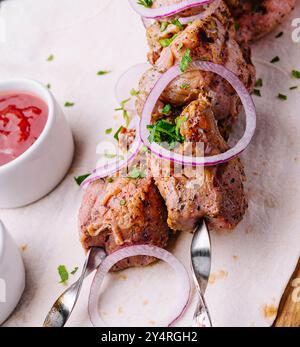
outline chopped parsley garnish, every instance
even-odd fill
[[[65,102],[64,106],[67,107],[72,107],[76,104],[72,102],[67,102],[69,101]]]
[[[260,78],[256,81],[255,86],[256,87],[262,87],[263,85],[263,80]]]
[[[61,265],[59,266],[58,267],[58,272],[61,280],[60,283],[65,284],[67,283],[65,282],[67,282],[69,278],[69,274],[65,266],[66,265]]]
[[[48,83],[46,86],[48,89],[51,89],[51,84]]]
[[[270,62],[271,63],[275,63],[280,61],[280,58],[277,56],[273,58]]]
[[[185,72],[190,63],[192,63],[192,58],[190,56],[190,49],[186,49],[184,54],[181,60],[180,64],[180,68],[181,72]]]
[[[72,275],[75,275],[79,268],[80,267],[75,267],[71,272]]]
[[[98,74],[99,76],[108,74],[112,71],[106,70],[101,70],[97,72],[97,76]]]
[[[105,130],[105,134],[111,134],[112,132],[112,128],[109,128]]]
[[[292,77],[294,77],[298,79],[300,79],[300,71],[296,70],[293,70],[292,73]]]
[[[131,99],[132,98],[127,98],[129,99],[124,100],[121,102],[121,106],[120,107],[115,109],[115,111],[122,111],[123,113],[123,119],[125,120],[126,126],[127,127],[129,126],[130,120],[127,110],[125,108],[126,103],[128,103]]]
[[[275,38],[279,38],[283,36],[284,33],[283,32],[279,32],[275,37]]]
[[[65,265],[61,265],[57,268],[60,279],[60,283],[65,284],[66,284],[69,278],[69,273]],[[71,272],[72,275],[75,275],[79,268],[80,267],[75,267]]]
[[[253,92],[254,95],[261,97],[262,95],[261,96],[261,91],[258,89],[254,89]]]
[[[166,104],[162,110],[162,113],[165,115],[169,115],[172,109],[171,105],[170,104]]]
[[[283,100],[287,100],[288,99],[287,95],[286,95],[279,93],[278,96],[279,99]]]
[[[177,34],[174,34],[171,38],[165,39],[163,39],[159,41],[162,47],[166,48],[167,47],[174,41],[177,36]]]
[[[144,7],[148,8],[152,7],[153,3],[153,0],[138,0],[137,3],[138,4],[144,6]]]
[[[288,89],[293,90],[299,89],[298,88],[298,86],[293,86]]]
[[[180,88],[185,90],[189,88],[190,86],[191,85],[185,83],[181,85]]]
[[[139,95],[140,91],[136,90],[133,88],[133,90],[132,88],[130,92],[131,96],[135,96]]]
[[[126,204],[126,200],[122,199],[120,201],[120,205],[123,206],[127,205]]]
[[[138,169],[139,168],[134,168],[129,174],[128,178],[135,179],[141,178],[141,179],[145,178],[145,173]]]
[[[79,186],[83,183],[83,181],[91,175],[92,174],[84,174],[86,175],[77,176],[79,177],[74,177],[74,179]]]
[[[163,32],[166,30],[169,24],[169,23],[165,21],[161,23],[160,27],[160,31]]]
[[[108,183],[113,183],[113,178],[112,177],[108,177],[107,180]]]
[[[151,143],[155,142],[159,144],[165,142],[169,144],[169,146],[173,147],[175,143],[180,143],[184,142],[184,138],[183,137],[178,130],[177,121],[174,125],[166,120],[162,119],[161,119],[154,125],[150,125],[147,127],[150,131],[150,134],[148,138],[149,142]]]
[[[120,126],[120,127],[114,135],[114,137],[118,142],[119,140],[119,135],[122,130],[125,129],[123,126]]]
[[[54,55],[52,54],[48,56],[47,61],[50,62],[54,60]]]
[[[180,29],[178,30],[183,30],[183,26],[177,18],[176,20],[172,21],[172,24],[178,27]]]
[[[240,25],[237,21],[236,23],[235,21],[234,26],[235,31],[238,31],[240,29]]]

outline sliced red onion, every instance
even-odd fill
[[[200,13],[199,14],[187,17],[182,17],[178,19],[181,24],[184,25],[188,25],[189,23],[199,19],[202,19],[204,16],[205,11]],[[143,17],[141,17],[143,24],[146,30],[147,29],[155,22],[153,19],[151,19]]]
[[[170,313],[166,320],[165,326],[170,327],[181,318],[188,305],[191,291],[191,288],[189,276],[183,264],[173,255],[164,249],[154,246],[142,245],[125,247],[113,253],[106,258],[105,259],[98,269],[93,281],[90,292],[88,308],[91,321],[94,327],[103,327],[107,326],[101,317],[98,310],[100,292],[101,286],[105,277],[111,268],[120,261],[126,258],[134,256],[150,256],[164,261],[170,265],[177,274],[180,280],[180,291],[181,295],[175,307],[170,308]]]
[[[214,0],[183,0],[179,3],[174,4],[169,6],[156,8],[146,8],[146,7],[139,4],[137,0],[129,0],[130,3],[134,10],[138,13],[143,17],[147,18],[158,19],[172,16],[176,14],[184,11],[190,8],[200,6],[211,3]]]
[[[182,74],[178,65],[171,67],[167,72],[162,75],[149,95],[144,106],[140,127],[140,131],[142,142],[156,155],[167,160],[189,166],[208,166],[220,164],[226,162],[242,153],[250,143],[256,128],[256,110],[252,99],[245,86],[236,75],[223,66],[211,62],[199,61],[195,61],[190,66],[191,70],[193,68],[211,72],[218,74],[231,84],[240,98],[246,113],[246,128],[243,136],[234,147],[223,153],[208,157],[201,157],[185,156],[168,150],[156,143],[150,144],[148,139],[149,133],[147,126],[151,124],[152,113],[157,101],[164,90],[169,84],[173,80],[178,76]]]
[[[147,29],[154,23],[154,20],[148,18],[142,17],[141,18],[142,22],[146,30]]]
[[[135,97],[131,95],[132,88],[138,91],[139,80],[140,80],[142,74],[148,70],[152,66],[147,63],[141,63],[133,66],[126,70],[120,77],[117,82],[115,86],[115,96],[118,102],[119,103],[130,98],[130,101],[125,104],[124,107],[127,111],[135,111]]]
[[[129,129],[135,129],[136,133],[135,139],[127,153],[122,158],[118,158],[112,162],[102,166],[95,169],[92,173],[81,185],[82,188],[87,188],[89,184],[97,180],[110,176],[119,171],[131,162],[136,156],[138,154],[141,147],[141,142],[140,138],[139,125],[140,119],[136,115],[129,125]]]

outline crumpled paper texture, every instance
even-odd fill
[[[122,122],[122,116],[113,111],[117,106],[114,96],[114,86],[120,74],[130,66],[145,61],[147,49],[144,29],[140,19],[125,0],[43,0],[9,0],[2,3],[0,11],[0,23],[6,30],[0,41],[0,80],[18,77],[32,78],[51,85],[51,89],[61,106],[67,101],[75,103],[74,107],[63,109],[72,128],[76,143],[76,154],[71,170],[60,185],[45,198],[29,206],[15,210],[0,210],[0,216],[22,250],[27,272],[27,287],[21,302],[15,312],[7,322],[7,326],[41,326],[46,315],[55,299],[65,289],[59,282],[57,266],[64,263],[70,270],[84,262],[84,254],[78,241],[77,214],[83,193],[74,183],[73,176],[87,173],[93,168],[97,160],[95,149],[98,141],[105,139],[105,129]],[[300,5],[283,26],[253,46],[253,55],[259,77],[263,78],[262,98],[253,96],[257,107],[258,121],[257,131],[252,143],[242,157],[248,173],[249,210],[244,220],[233,234],[212,234],[213,258],[212,274],[206,295],[214,326],[270,326],[273,322],[280,299],[300,255],[299,209],[300,205],[300,89],[290,91],[289,86],[300,85],[300,81],[290,77],[291,69],[300,69],[300,44],[292,41],[292,19],[300,16]],[[144,269],[131,269],[108,277],[100,303],[100,310],[109,325],[159,326],[179,295],[175,277],[165,264],[159,263]],[[68,324],[72,326],[90,326],[87,309],[90,278],[86,281],[78,304]],[[190,269],[189,254],[191,235],[181,234],[170,248]],[[194,297],[190,308],[178,326],[189,326],[196,303]],[[277,93],[288,94],[288,101],[277,100]],[[98,70],[112,70],[109,75],[97,76]],[[281,61],[276,64],[267,63],[275,56],[279,56]],[[54,60],[48,63],[47,56],[54,54]],[[275,35],[282,30],[283,37],[275,39]]]

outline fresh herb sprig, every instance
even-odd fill
[[[153,4],[153,0],[138,0],[137,3],[138,4],[143,6],[147,8],[151,8]]]
[[[80,186],[86,178],[87,178],[92,174],[88,173],[90,174],[85,174],[80,176],[74,177],[75,182]]]

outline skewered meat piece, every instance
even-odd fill
[[[174,230],[180,230],[189,232],[193,232],[196,222],[202,218],[206,218],[212,228],[219,230],[231,230],[241,221],[247,208],[247,202],[244,191],[243,184],[245,177],[243,165],[239,159],[233,159],[224,164],[204,168],[202,173],[193,176],[188,173],[174,174],[169,175],[162,160],[154,157],[152,164],[155,180],[161,194],[165,200],[168,211],[168,225]],[[229,148],[220,134],[212,111],[211,102],[205,93],[201,93],[198,100],[194,101],[184,109],[181,116],[184,120],[181,125],[181,134],[185,137],[187,141],[204,143],[204,151],[205,155],[214,155],[225,151]]]
[[[265,1],[257,0],[226,0],[231,9],[236,22],[238,24],[237,37],[239,42],[245,42],[254,41],[262,37],[275,29],[278,25],[282,23],[294,8],[297,0],[263,0]]]
[[[110,178],[100,180],[90,184],[84,196],[79,214],[79,222],[81,234],[81,241],[85,250],[93,246],[104,247],[107,253],[109,254],[125,246],[140,244],[149,244],[161,247],[166,247],[169,236],[169,229],[167,223],[167,212],[164,202],[157,189],[152,178],[136,179],[132,179],[121,177],[114,177],[112,183]],[[137,266],[145,266],[156,260],[152,258],[144,256],[139,256],[123,260],[114,267],[114,270],[120,270],[128,267]]]
[[[161,74],[166,71],[173,65],[180,62],[187,49],[190,49],[190,53],[192,60],[201,59],[224,65],[241,79],[250,92],[255,81],[255,69],[251,62],[249,49],[246,47],[241,47],[235,40],[235,32],[229,10],[225,3],[222,1],[211,4],[202,19],[196,20],[184,29],[180,31],[170,45],[162,50],[158,59],[151,59],[156,60],[154,67],[146,72],[142,77],[140,81],[139,88],[140,92],[137,99],[137,110],[140,114],[146,99]],[[157,105],[154,113],[159,114],[160,104],[164,104],[168,103],[174,106],[183,106],[192,101],[197,99],[199,93],[202,88],[210,89],[212,96],[212,104],[214,113],[217,120],[224,119],[233,119],[237,116],[240,103],[239,99],[232,87],[227,82],[217,75],[207,72],[197,70],[186,72],[173,81],[166,89],[162,95]]]

